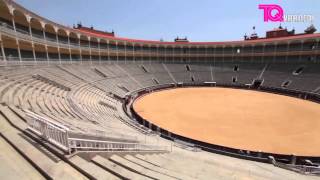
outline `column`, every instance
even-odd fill
[[[226,46],[224,44],[222,47],[222,62],[225,63],[225,55],[224,54]]]
[[[149,44],[149,64],[151,64],[152,56],[151,44],[150,46]]]
[[[160,58],[159,45],[157,45],[156,53],[157,57],[157,61],[160,62],[161,58]]]
[[[4,47],[1,35],[0,36],[0,42],[1,50],[3,58],[3,61],[7,62],[6,61],[6,55],[5,54]]]
[[[12,21],[14,30],[16,35],[15,40],[16,38],[16,43],[18,47],[18,54],[20,62],[22,61],[20,47],[18,39],[17,34],[15,23],[15,22],[13,15],[11,19]]]
[[[301,62],[302,58],[302,54],[304,46],[304,41],[301,41],[301,46],[299,54],[299,62]]]
[[[133,42],[133,62],[135,62],[135,44]]]
[[[314,51],[315,56],[315,60],[318,64],[319,59],[318,58],[319,54],[318,56],[319,52],[318,54],[320,48],[319,45],[319,41],[320,41],[318,38],[317,40],[317,44]]]
[[[126,48],[127,44],[126,46],[126,41],[124,44],[124,56],[125,64],[126,64],[127,59],[127,55],[126,52],[127,54]]]
[[[80,54],[80,62],[82,65],[82,50],[81,45],[81,41],[80,37],[81,39],[80,35],[78,39],[79,41],[78,42]]]
[[[91,39],[90,37],[88,42],[89,44],[89,52],[90,62],[92,65],[92,54],[91,43]]]
[[[215,44],[213,54],[213,64],[215,67],[216,55],[216,50],[217,46]]]
[[[263,44],[262,55],[262,64],[264,62],[265,52],[265,44]]]
[[[33,56],[34,62],[36,62],[36,58],[34,45],[33,36],[32,29],[29,21],[28,23],[29,31],[31,39],[32,45]]]
[[[21,54],[20,45],[18,40],[16,40],[17,45],[18,49],[19,60],[21,63],[22,59]]]
[[[101,64],[101,54],[100,43],[100,39],[98,39],[98,46],[99,52],[98,50],[99,54],[99,64]]]
[[[166,53],[166,48],[168,47],[164,46],[164,63],[166,63],[167,56]]]
[[[119,58],[119,53],[118,42],[116,42],[116,52],[117,62],[118,64]]]
[[[48,65],[49,63],[49,57],[48,48],[46,44],[45,47],[47,59]]]
[[[108,40],[107,42],[107,53],[109,63],[110,61],[110,52],[109,48],[111,47],[109,47],[110,45]]]
[[[12,15],[12,18],[11,18],[13,26],[15,33],[17,33],[15,23],[14,17]]]
[[[196,46],[196,60],[199,61],[199,46]]]
[[[58,52],[59,63],[61,64],[61,60],[60,47],[59,40],[57,32],[55,32],[56,36],[56,40],[57,44]]]
[[[47,40],[45,30],[44,25],[42,25],[42,30],[45,43],[45,48],[46,52],[47,62],[49,65],[49,57],[47,45]]]
[[[183,49],[183,48],[181,45],[180,48],[179,55],[181,60],[184,61],[185,59],[185,63],[188,63],[184,56]]]
[[[251,62],[255,61],[254,60],[254,47],[256,46],[252,45],[251,54]]]
[[[35,47],[33,46],[35,46],[33,41],[32,44],[32,48],[34,60],[34,62],[37,62],[36,59]]]
[[[277,43],[274,44],[274,50],[273,61],[274,63],[276,59],[277,49]]]
[[[208,46],[206,46],[205,49],[205,62],[206,64],[209,58],[208,57]]]
[[[67,34],[68,38],[68,44],[69,54],[69,58],[71,64],[72,62],[72,54],[70,40],[70,34]]]
[[[191,46],[188,46],[188,55],[187,55],[190,63],[191,61]]]
[[[290,41],[287,43],[286,56],[285,62],[288,63],[288,59],[290,47]]]

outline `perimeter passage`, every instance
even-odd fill
[[[177,134],[194,139],[214,144],[241,149],[255,151],[260,151],[281,154],[292,154],[310,156],[320,156],[320,104],[285,96],[254,91],[224,88],[180,88],[161,91],[146,95],[138,99],[134,104],[134,109],[140,116],[161,127]]]

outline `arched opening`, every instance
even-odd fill
[[[157,59],[157,47],[153,45],[151,45],[150,50],[151,61],[156,61]]]
[[[42,39],[44,38],[43,35],[43,31],[42,27],[41,22],[34,18],[33,17],[30,21],[30,23],[32,34],[33,37],[42,38]]]
[[[44,45],[40,44],[36,44],[34,45],[36,60],[39,61],[47,61],[47,55],[46,50]]]
[[[16,42],[16,39],[11,38],[6,36],[2,36],[2,40],[3,44],[4,52],[7,61],[19,61],[19,57],[18,46]]]
[[[33,52],[33,48],[31,42],[23,41],[19,41],[20,52],[22,60],[23,61],[34,61],[35,59]]]
[[[13,14],[15,23],[16,31],[21,33],[28,34],[29,34],[29,24],[25,15],[21,12],[17,10],[14,10]]]
[[[48,41],[57,42],[56,39],[57,41],[56,37],[56,33],[55,29],[52,25],[48,24],[46,24],[44,30],[45,28],[45,34],[46,38]]]
[[[295,40],[297,41],[291,41],[289,45],[289,51],[291,52],[288,57],[287,61],[292,63],[296,62],[300,62],[302,58],[301,54],[300,56],[300,51],[303,51],[304,46],[300,40]]]
[[[99,46],[98,39],[96,38],[91,38],[90,41],[90,47],[92,48],[91,55],[91,59],[94,61],[99,61],[99,48],[98,50]]]
[[[108,59],[108,50],[107,52],[108,45],[106,40],[104,39],[100,39],[100,44],[101,54],[100,52],[101,56],[101,60],[103,61],[107,61]]]
[[[50,62],[51,61],[59,61],[59,55],[58,48],[56,47],[48,47],[48,53]]]
[[[89,47],[89,38],[87,36],[81,35],[80,38],[80,43],[81,47]]]
[[[98,40],[97,38],[92,37],[90,40],[90,47],[93,48],[98,48],[99,47]]]
[[[71,49],[71,57],[72,61],[80,61],[80,50],[78,49]]]
[[[117,53],[116,49],[117,51],[117,46],[115,41],[109,41],[109,45],[108,43],[109,49],[109,60],[117,60]]]
[[[69,37],[70,41],[70,45],[75,46],[78,48],[79,46],[79,39],[77,34],[73,32],[70,32]]]
[[[142,44],[141,59],[143,61],[149,61],[150,59],[150,50],[149,45],[145,44]]]
[[[58,37],[58,39],[59,43],[68,44],[68,36],[66,31],[62,29],[58,29],[57,33]]]
[[[12,16],[10,13],[10,11],[8,7],[4,1],[0,1],[0,24],[1,26],[6,27],[12,29],[13,29],[12,18],[11,20]]]
[[[121,61],[125,61],[126,60],[125,51],[125,46],[124,42],[118,42],[118,46],[117,44],[118,48],[118,60]]]

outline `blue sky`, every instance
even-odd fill
[[[281,5],[286,14],[312,14],[315,18],[314,25],[320,30],[320,0],[226,0],[125,0],[15,0],[28,9],[55,22],[66,25],[71,26],[81,21],[83,25],[89,26],[93,25],[97,29],[110,31],[114,30],[117,36],[139,39],[158,40],[161,38],[166,41],[171,41],[178,36],[183,37],[187,36],[190,41],[218,41],[237,40],[242,39],[245,33],[251,34],[254,25],[259,36],[265,36],[265,31],[279,26],[279,23],[267,23],[263,22],[263,11],[258,9],[258,4],[270,4],[272,3]],[[297,32],[301,32],[311,23],[282,23],[283,27],[295,28]]]

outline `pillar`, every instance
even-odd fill
[[[3,46],[2,35],[0,34],[0,48],[1,48],[2,57],[4,62],[6,62],[6,55],[5,56],[4,45]],[[1,33],[1,32],[0,32]]]
[[[277,49],[277,43],[274,44],[274,50],[273,61],[274,63],[276,59]]]
[[[133,62],[135,62],[135,44],[133,42]]]
[[[286,48],[287,53],[286,51],[286,57],[285,62],[288,63],[289,49],[290,51],[289,47],[290,49],[290,40],[287,44],[287,50]]]
[[[263,44],[262,57],[262,63],[264,63],[265,53],[265,44]]]
[[[21,54],[20,45],[18,40],[16,40],[17,45],[18,49],[19,60],[21,63],[22,59]]]
[[[125,65],[127,60],[127,55],[126,46],[127,46],[125,42],[124,45],[124,55]]]
[[[301,62],[302,58],[302,53],[304,46],[304,41],[301,41],[301,46],[299,54],[299,62]]]
[[[81,40],[79,36],[78,46],[79,44],[80,57],[80,62],[82,65],[82,53],[81,44]]]
[[[90,37],[88,43],[89,41],[89,52],[90,62],[92,65],[92,53],[91,44],[91,40]]]
[[[46,44],[45,46],[46,53],[47,59],[48,64],[49,62],[50,59],[49,58],[48,48]]]
[[[108,49],[110,49],[109,45],[110,47],[109,41],[107,41],[107,53],[109,63],[110,61],[110,50]]]
[[[34,44],[32,41],[32,48],[34,60],[35,63],[36,61],[36,56]]]
[[[167,48],[168,47],[164,46],[164,63],[166,63],[167,57],[167,53],[166,55],[167,51],[166,53],[167,49]]]
[[[153,54],[151,49],[151,45],[149,45],[149,64],[151,64],[152,57],[152,53]]]
[[[59,40],[57,32],[55,32],[56,34],[56,38],[58,50],[58,54],[59,62],[61,65],[61,60],[60,47]]]
[[[119,58],[119,53],[118,42],[116,42],[116,52],[117,62],[118,64]]]
[[[98,50],[99,54],[99,64],[101,64],[101,53],[100,44],[100,40],[98,40],[98,46],[99,52]]]
[[[67,35],[68,39],[68,43],[69,57],[70,63],[72,63],[72,54],[70,40],[70,34],[68,33]]]

